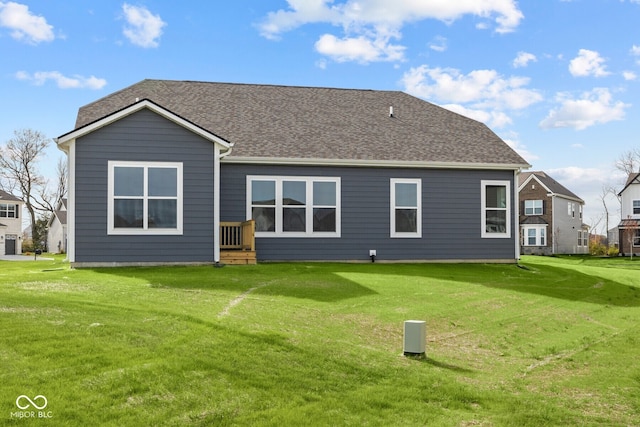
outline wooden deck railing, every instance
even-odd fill
[[[220,222],[220,249],[233,250],[255,251],[255,220],[249,220],[242,222]]]

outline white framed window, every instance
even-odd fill
[[[422,238],[422,200],[421,179],[398,179],[392,178],[390,182],[390,236],[393,238]]]
[[[165,162],[146,162],[108,161],[108,215],[107,222],[108,234],[127,235],[149,234],[153,235],[182,234],[183,230],[183,163]]]
[[[0,203],[0,218],[19,218],[19,211],[18,206],[20,205],[14,204],[8,204]]]
[[[588,232],[586,231],[579,230],[578,233],[578,246],[588,246]]]
[[[247,176],[247,218],[256,220],[256,237],[340,237],[341,216],[340,212],[341,194],[340,177],[261,176]]]
[[[498,180],[481,180],[481,236],[484,238],[511,238],[511,199],[510,182]]]
[[[575,203],[569,202],[568,203],[568,215],[574,218],[575,218]]]
[[[542,215],[543,213],[543,200],[525,200],[524,203],[524,214],[527,215]]]
[[[545,225],[538,225],[534,226],[524,226],[522,236],[522,246],[546,246],[547,244],[546,234],[547,234]]]
[[[632,211],[634,215],[636,215],[640,214],[640,200],[633,200]]]
[[[634,232],[633,239],[633,246],[636,247],[640,247],[640,229],[636,229]]]

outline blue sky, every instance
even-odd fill
[[[53,138],[72,130],[78,107],[146,78],[374,89],[401,90],[486,123],[530,162],[535,170],[544,170],[586,200],[585,223],[595,223],[603,209],[598,199],[603,183],[619,185],[623,177],[615,171],[614,162],[624,152],[640,145],[640,0],[455,0],[238,0],[230,2],[170,1],[49,1],[0,1],[0,90],[1,98],[0,145],[11,138],[15,129],[33,128]],[[61,154],[52,145],[46,163],[54,165]],[[610,198],[610,210],[617,211],[617,203]],[[42,165],[47,174],[54,169]]]

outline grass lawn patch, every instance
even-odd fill
[[[208,266],[71,270],[62,261],[0,262],[0,424],[76,426],[204,425],[371,425],[488,426],[637,425],[640,418],[640,328],[640,262],[618,259],[524,257],[521,265],[386,264],[267,264],[217,269]],[[402,356],[403,321],[413,319],[427,321],[427,358]],[[46,396],[47,407],[19,409],[15,400],[24,395],[40,405]]]

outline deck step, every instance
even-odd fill
[[[230,250],[224,250],[220,252],[220,262],[224,264],[233,265],[252,265],[257,264],[256,251]]]

